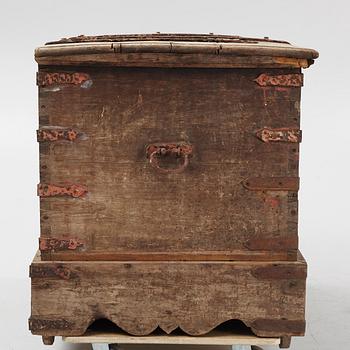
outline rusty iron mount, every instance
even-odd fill
[[[271,86],[292,87],[299,87],[303,86],[303,76],[300,72],[299,74],[293,74],[275,75],[261,74],[254,80],[258,85],[262,87]]]
[[[64,72],[37,72],[37,85],[40,87],[45,87],[55,85],[67,84],[74,85],[81,85],[85,82],[91,80],[89,75],[85,73],[76,72],[72,73]]]
[[[86,186],[81,185],[77,184],[73,184],[64,186],[60,186],[52,184],[46,184],[40,183],[38,186],[38,196],[41,197],[65,196],[70,196],[76,198],[81,197],[87,193],[87,189]]]
[[[261,140],[266,143],[273,142],[281,142],[300,143],[301,141],[302,136],[302,132],[300,129],[296,128],[272,128],[264,127],[256,132],[256,136]]]

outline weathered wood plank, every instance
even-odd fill
[[[127,332],[134,335],[147,335],[159,327],[169,334],[178,327],[191,335],[199,335],[207,333],[223,322],[233,319],[242,320],[257,336],[278,337],[296,335],[303,335],[305,326],[304,313],[306,264],[300,255],[298,261],[292,262],[126,262],[68,262],[58,261],[54,262],[42,261],[36,257],[31,266],[32,290],[32,312],[29,324],[32,333],[47,336],[59,335],[64,336],[82,335],[94,320],[104,318],[110,320]]]
[[[302,48],[291,45],[287,42],[273,40],[266,38],[261,39],[222,35],[157,34],[138,35],[82,36],[60,40],[36,49],[35,56],[38,63],[42,65],[59,64],[63,65],[80,64],[128,66],[171,67],[205,67],[238,68],[266,67],[275,68],[307,68],[318,56],[318,52],[312,49]]]
[[[262,56],[249,56],[211,55],[196,53],[198,54],[164,53],[117,53],[111,52],[107,53],[79,54],[71,55],[71,49],[67,55],[44,56],[37,56],[36,60],[39,65],[44,66],[56,65],[69,66],[85,65],[100,66],[131,67],[145,67],[196,68],[254,68],[258,67],[271,68],[308,68],[314,61],[301,58],[278,57]]]
[[[90,344],[95,343],[122,344],[163,344],[192,345],[262,345],[280,345],[280,338],[267,338],[259,337],[249,334],[242,334],[234,330],[230,331],[213,330],[207,334],[197,337],[178,334],[166,334],[146,336],[131,336],[127,334],[114,332],[113,333],[93,332],[88,332],[82,336],[73,336],[63,337],[63,341],[70,343],[86,343]]]
[[[59,250],[51,251],[42,251],[42,256],[44,260],[84,261],[131,261],[129,260],[138,261],[249,261],[253,260],[260,261],[277,261],[281,260],[290,261],[295,261],[297,254],[296,250],[292,250],[286,251],[273,251],[269,250],[251,251],[244,251],[240,250],[230,251],[214,251],[210,250],[204,253],[192,252],[168,252],[162,253],[156,252],[134,251],[108,251],[98,250],[80,253],[68,250],[64,251]]]
[[[244,57],[248,59],[253,56],[252,61],[261,55],[267,58],[278,57],[286,60],[291,59],[291,62],[309,62],[306,60],[315,58],[314,50],[286,47],[278,47],[270,45],[241,45],[237,44],[197,43],[163,42],[133,43],[121,43],[115,42],[111,44],[107,43],[89,44],[81,45],[77,44],[61,45],[52,45],[38,48],[35,52],[36,59],[39,61],[43,58],[73,55],[78,56],[83,55],[98,55],[108,57],[112,57],[112,53],[116,55],[133,53],[142,54],[166,54],[168,58],[172,55],[176,58],[183,54],[201,55],[199,58],[210,60],[214,57],[205,57],[205,55],[214,55]],[[151,56],[143,55],[139,57],[153,57]]]

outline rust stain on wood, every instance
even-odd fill
[[[267,194],[264,198],[264,202],[270,207],[276,209],[279,207],[280,207],[281,203],[280,199],[274,196],[267,196]]]
[[[39,142],[52,141],[62,141],[60,140],[74,141],[79,137],[82,135],[78,131],[71,128],[43,128],[38,130],[37,131],[37,141]]]
[[[46,238],[41,238],[43,237],[39,238],[39,246],[41,251],[45,251],[58,250],[60,251],[65,250],[75,250],[84,246],[83,242],[77,239],[73,238],[68,239]]]
[[[296,128],[272,128],[264,127],[256,132],[256,136],[261,140],[266,143],[273,142],[284,142],[297,143],[301,142],[302,132],[300,129]]]
[[[32,265],[30,268],[30,277],[33,278],[43,278],[58,277],[67,280],[78,277],[77,276],[77,274],[72,272],[68,267],[65,267],[61,265],[53,266],[42,266]]]
[[[254,81],[260,86],[264,87],[269,86],[295,87],[299,87],[303,86],[303,75],[299,73],[297,74],[293,74],[273,75],[265,74],[263,73],[258,76]]]
[[[299,177],[252,177],[242,182],[242,183],[245,188],[249,190],[262,191],[299,191]]]
[[[89,81],[91,82],[90,76],[88,74],[79,72],[70,73],[64,72],[37,72],[37,85],[41,87],[45,87],[55,85],[67,84],[72,85],[82,85]]]
[[[38,196],[41,197],[65,196],[72,196],[70,197],[78,198],[84,196],[87,192],[87,187],[82,185],[77,184],[73,184],[64,186],[60,186],[52,184],[43,184],[41,182],[38,186]]]

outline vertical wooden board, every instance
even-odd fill
[[[249,191],[241,185],[243,181],[252,177],[298,177],[298,145],[289,143],[264,143],[256,137],[256,131],[266,126],[276,128],[288,126],[299,127],[299,111],[300,89],[293,87],[261,87],[253,81],[260,73],[283,74],[292,70],[226,69],[131,69],[79,67],[92,79],[88,87],[60,85],[40,88],[40,126],[74,128],[85,136],[74,141],[40,142],[41,182],[63,185],[68,183],[81,184],[88,188],[88,194],[82,198],[54,197],[41,199],[41,236],[61,239],[75,237],[85,240],[84,248],[78,251],[83,254],[90,252],[216,252],[285,251],[297,251],[297,198],[295,192],[279,191]],[[150,166],[145,153],[146,146],[152,142],[184,141],[194,145],[194,151],[188,167],[180,174],[162,174]],[[50,67],[50,71],[62,69],[62,67]],[[279,241],[279,247],[270,243]]]

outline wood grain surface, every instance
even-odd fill
[[[41,237],[61,240],[74,239],[83,242],[77,249],[43,250],[43,259],[120,260],[190,260],[194,259],[219,260],[250,259],[295,260],[297,249],[297,191],[269,189],[269,178],[298,178],[299,145],[295,143],[264,143],[255,134],[263,128],[299,128],[300,87],[260,86],[254,80],[262,73],[271,75],[298,74],[299,69],[180,69],[83,67],[73,70],[66,67],[41,67],[40,74],[54,72],[77,73],[90,78],[82,84],[54,84],[39,87],[40,128],[53,128],[73,130],[83,136],[71,141],[64,140],[40,142],[40,183],[58,186],[82,186],[87,189],[86,195],[76,198],[65,196],[41,198]],[[158,142],[185,142],[194,146],[188,167],[181,173],[162,174],[151,166],[146,154],[146,146]],[[243,185],[251,178],[263,178],[261,190],[252,190]],[[164,159],[164,167],[176,167],[184,160],[180,159]]]
[[[73,336],[63,337],[64,342],[80,344],[85,343],[90,344],[97,343],[120,344],[157,344],[196,345],[255,345],[265,346],[280,345],[280,338],[262,337],[257,337],[251,334],[242,334],[234,330],[230,331],[214,330],[205,335],[195,337],[182,334],[154,334],[146,336],[133,336],[120,332],[88,332],[82,336]]]
[[[222,35],[211,35],[171,34],[158,33],[160,34],[128,35],[80,36],[49,43],[35,50],[36,61],[41,65],[79,65],[83,64],[92,65],[97,65],[153,67],[193,67],[244,68],[264,67],[269,68],[308,68],[318,56],[318,52],[312,49],[298,47],[283,41],[272,40],[268,38],[261,39]]]
[[[30,271],[32,282],[32,311],[29,325],[32,333],[44,336],[76,336],[84,334],[89,325],[99,319],[108,319],[131,335],[146,335],[151,333],[158,327],[168,334],[178,328],[191,335],[204,335],[223,322],[234,319],[241,321],[252,330],[255,335],[266,337],[278,337],[304,334],[305,323],[304,315],[306,266],[304,259],[299,255],[298,261],[292,262],[124,262],[111,261],[97,262],[42,261],[38,255],[33,262]]]
[[[42,52],[38,52],[36,59],[37,63],[42,66],[46,65],[77,66],[81,65],[92,66],[138,67],[157,67],[162,68],[166,67],[173,68],[251,68],[261,67],[268,68],[307,68],[314,63],[312,59],[299,58],[280,56],[249,56],[221,55],[197,53],[143,53],[132,52],[130,53],[115,53],[110,50],[110,44],[107,52],[100,47],[94,48],[95,53],[86,53],[86,49],[79,53],[75,53],[72,46],[64,50],[59,49],[56,55],[55,50],[51,49],[52,55],[43,56],[48,49],[46,48]]]

